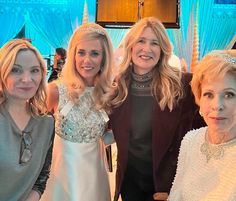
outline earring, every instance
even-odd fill
[[[201,111],[199,110],[200,117],[201,116],[203,116]]]

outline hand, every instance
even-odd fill
[[[40,196],[38,192],[33,190],[30,192],[30,193],[29,197],[25,200],[28,201],[39,201],[40,200]]]

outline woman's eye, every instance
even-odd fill
[[[140,39],[136,42],[138,43],[142,43],[141,44],[145,43],[144,39]]]
[[[91,57],[96,57],[100,55],[100,53],[96,51],[92,51],[90,54]]]
[[[152,42],[152,45],[159,46],[159,43],[157,42]]]
[[[203,93],[203,97],[212,98],[213,98],[213,94],[209,92],[205,92],[207,93]]]
[[[235,97],[235,94],[233,92],[229,92],[225,93],[225,98],[228,98],[226,99],[231,98]]]
[[[30,71],[33,73],[39,73],[40,72],[40,68],[35,68]]]
[[[13,73],[17,74],[22,72],[22,70],[21,69],[17,67],[13,67],[11,70],[11,73]]]
[[[83,56],[85,56],[85,52],[83,51],[78,51],[78,55]]]

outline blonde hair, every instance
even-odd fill
[[[163,25],[159,20],[153,17],[148,17],[142,19],[135,24],[129,31],[126,36],[123,43],[124,50],[123,60],[120,65],[120,70],[119,74],[116,79],[116,83],[118,88],[117,95],[112,101],[113,106],[119,106],[126,98],[128,94],[128,86],[131,80],[131,76],[132,66],[130,65],[131,59],[132,47],[135,45],[145,28],[150,27],[155,34],[159,42],[161,53],[160,58],[158,62],[155,67],[154,74],[154,78],[152,82],[152,94],[155,98],[159,105],[162,110],[167,106],[171,111],[177,103],[179,99],[183,96],[183,92],[181,80],[181,72],[177,69],[172,67],[167,63],[172,53],[172,47],[167,34]]]
[[[212,80],[216,78],[223,78],[227,73],[232,74],[236,77],[236,50],[227,50],[229,51],[223,50],[216,50],[218,51],[213,51],[209,53],[200,61],[195,70],[193,73],[193,77],[191,83],[192,90],[195,97],[195,101],[199,106],[201,96],[202,82],[205,80]]]
[[[15,39],[6,43],[0,50],[0,104],[1,104],[7,100],[7,95],[5,86],[6,84],[6,80],[13,67],[17,54],[21,51],[31,50],[36,56],[40,64],[40,66],[42,73],[42,79],[39,85],[39,87],[35,94],[29,101],[29,106],[31,114],[36,115],[42,115],[47,113],[46,100],[46,68],[45,63],[41,55],[37,49],[29,42],[27,40],[19,39]]]
[[[93,93],[94,102],[97,109],[104,108],[107,112],[110,111],[110,106],[107,99],[110,99],[111,94],[109,93],[113,90],[110,90],[112,81],[112,66],[114,65],[113,58],[113,49],[112,44],[108,35],[105,29],[99,25],[95,23],[87,23],[82,25],[74,31],[69,43],[67,59],[64,67],[62,71],[62,76],[61,80],[67,85],[69,98],[70,97],[74,103],[78,103],[79,96],[86,86],[81,76],[76,69],[76,65],[75,60],[77,46],[78,46],[80,42],[89,40],[93,40],[98,39],[102,47],[103,52],[103,56],[101,65],[101,69],[96,76],[94,85],[95,87]]]

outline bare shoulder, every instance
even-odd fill
[[[59,93],[57,84],[54,82],[52,82],[48,84],[47,89],[47,96],[48,94],[47,100],[47,104],[48,110],[54,112],[57,108],[59,100]]]

